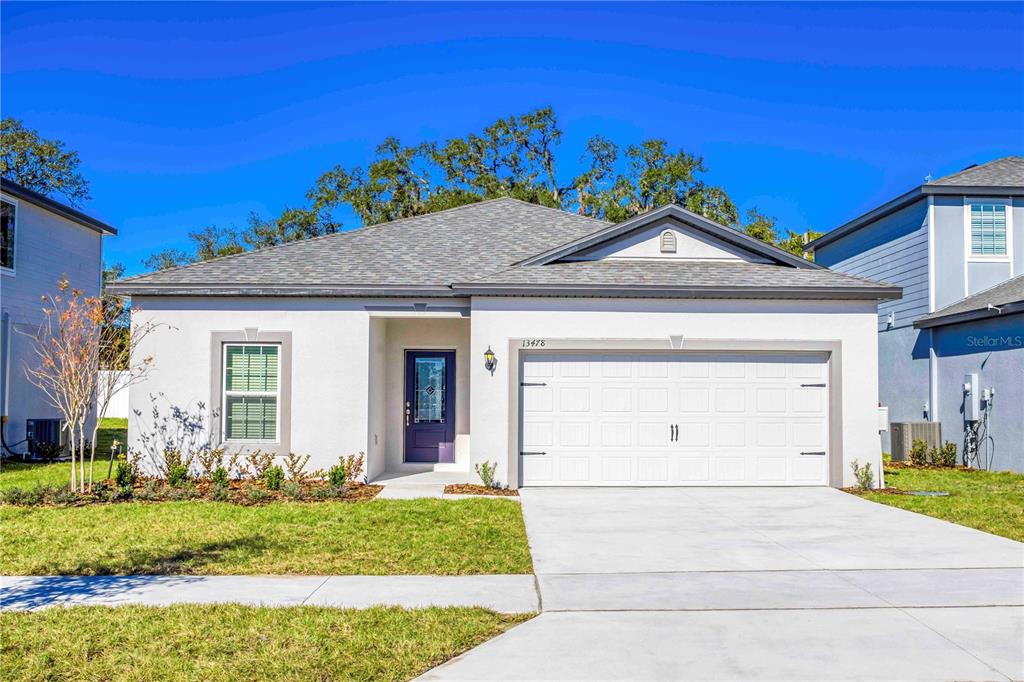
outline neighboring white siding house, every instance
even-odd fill
[[[140,449],[142,436],[152,431],[153,395],[160,410],[205,408],[205,434],[230,450],[309,453],[313,468],[327,468],[341,455],[365,451],[369,478],[438,471],[455,480],[475,480],[474,464],[496,462],[498,480],[511,485],[848,485],[853,459],[880,465],[877,419],[877,301],[899,297],[899,288],[832,272],[672,205],[616,226],[507,198],[124,280],[112,289],[133,296],[135,325],[153,321],[170,325],[147,337],[140,352],[155,357],[155,369],[146,382],[131,388],[130,448]]]
[[[4,180],[0,192],[4,213],[4,267],[0,268],[0,303],[2,310],[0,362],[2,381],[0,388],[0,412],[8,418],[4,428],[4,439],[10,446],[25,439],[26,419],[55,418],[59,416],[38,389],[26,380],[25,367],[36,361],[32,348],[32,338],[43,319],[41,296],[56,293],[58,280],[65,274],[71,285],[91,296],[99,295],[102,275],[102,236],[116,234],[116,230],[74,209]],[[25,452],[23,443],[13,448],[18,453]]]
[[[940,421],[943,439],[956,443],[962,454],[973,447],[972,440],[982,439],[992,456],[966,457],[974,465],[1024,471],[1024,364],[1021,360],[1024,319],[1014,307],[1020,300],[1020,285],[1006,286],[1024,273],[1024,157],[1007,157],[971,167],[923,185],[831,231],[810,245],[818,262],[834,270],[902,286],[904,298],[879,305],[879,398],[889,409],[890,422]],[[965,418],[963,389],[966,373],[977,375],[982,387],[999,396],[987,401],[983,421]],[[890,448],[888,432],[883,439],[884,448]]]

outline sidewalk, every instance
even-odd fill
[[[534,575],[410,576],[184,576],[152,575],[148,576],[0,576],[0,608],[7,610],[28,610],[60,605],[114,605],[127,604],[164,605],[180,603],[236,603],[271,606],[317,605],[344,608],[365,608],[376,604],[412,608],[432,606],[478,606],[505,613],[535,612],[540,610]]]

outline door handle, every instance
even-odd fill
[[[824,456],[827,454],[826,451],[804,451],[799,454],[805,456]]]
[[[408,427],[410,424],[411,406],[409,401],[406,401],[405,406],[405,425]]]

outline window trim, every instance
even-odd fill
[[[259,450],[277,456],[285,456],[290,452],[291,444],[290,440],[292,400],[292,331],[264,331],[254,327],[234,329],[210,331],[209,379],[210,413],[215,416],[210,427],[211,440],[243,455]],[[278,425],[277,440],[273,442],[239,441],[223,442],[224,391],[224,377],[223,348],[225,344],[236,345],[247,343],[258,345],[279,344],[279,384]]]
[[[0,273],[11,276],[16,275],[17,270],[19,241],[18,236],[18,224],[20,220],[20,202],[16,199],[6,194],[0,194],[0,200],[11,204],[15,207],[14,228],[13,232],[14,236],[14,247],[12,251],[13,267],[9,267],[0,265]]]
[[[282,344],[278,342],[270,342],[223,342],[222,347],[222,362],[221,377],[222,395],[221,442],[227,444],[276,444],[280,442],[281,429],[282,355]],[[273,391],[232,391],[227,388],[227,355],[229,347],[276,347],[278,356],[277,371],[277,389]],[[276,401],[275,418],[275,439],[230,439],[227,434],[227,405],[229,397],[274,397]]]
[[[983,197],[964,197],[964,250],[966,262],[985,262],[1010,263],[1013,271],[1013,205],[1011,201],[1005,198]],[[1006,221],[1006,252],[1002,254],[974,254],[972,247],[972,208],[976,205],[1002,205],[1005,211]],[[965,270],[965,280],[967,275]]]

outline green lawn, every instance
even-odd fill
[[[311,607],[266,608],[235,605],[178,605],[167,607],[134,606],[54,608],[33,612],[5,612],[0,615],[0,627],[4,634],[0,648],[0,679],[11,681],[46,680],[203,680],[408,680],[527,619],[527,615],[502,615],[481,609],[458,608],[405,610],[393,607],[351,610]]]
[[[951,493],[948,497],[924,497],[873,492],[863,495],[870,500],[929,515],[1019,541],[1024,541],[1024,475],[1007,472],[992,472],[957,469],[923,469],[904,467],[887,467],[885,471],[886,487],[917,491],[939,491]]]
[[[3,461],[0,465],[0,488],[33,488],[40,484],[66,486],[70,481],[70,462],[46,464],[34,464]],[[108,418],[101,421],[97,437],[96,461],[93,473],[94,480],[102,480],[107,477],[112,441],[115,437],[124,445],[127,437],[127,419]]]
[[[95,504],[78,507],[28,507],[0,506],[0,526],[4,534],[0,550],[0,575],[181,573],[186,574],[370,574],[447,574],[532,573],[532,564],[519,503],[496,499],[419,499],[354,502],[278,502],[258,507],[203,501],[145,503]]]

